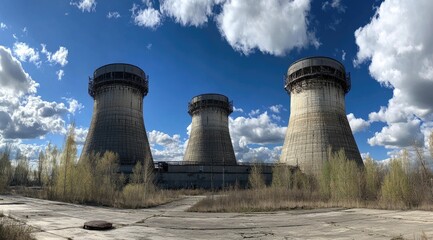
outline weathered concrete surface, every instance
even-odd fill
[[[328,209],[306,210],[283,211],[268,213],[191,213],[183,211],[203,197],[188,197],[167,205],[151,209],[129,210],[84,206],[22,197],[8,196],[0,196],[0,212],[18,220],[26,223],[34,228],[34,236],[38,239],[171,239],[389,239],[400,235],[408,239],[419,239],[423,230],[429,237],[433,236],[433,213],[424,211],[395,211],[360,209]],[[84,222],[97,219],[109,221],[114,224],[115,229],[104,231],[91,231],[83,229]]]
[[[290,94],[290,115],[289,122],[282,151],[279,162],[298,167],[304,172],[312,174],[320,174],[323,164],[329,159],[328,150],[330,147],[334,151],[344,150],[348,159],[356,161],[358,165],[363,165],[362,159],[353,135],[346,115],[345,106],[345,95],[349,90],[348,85],[349,85],[344,66],[336,60],[324,57],[313,57],[300,60],[290,66],[287,73],[288,77],[284,87]]]
[[[185,152],[183,161],[188,162],[193,162],[199,164],[216,165],[214,164],[225,165],[236,165],[236,160],[230,135],[228,124],[228,115],[232,113],[233,108],[229,100],[226,96],[219,94],[204,94],[193,97],[189,104],[189,113],[192,117],[191,132],[187,147]]]

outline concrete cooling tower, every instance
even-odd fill
[[[153,161],[143,119],[143,98],[148,94],[148,79],[143,70],[135,66],[128,64],[108,64],[95,70],[93,77],[89,81],[89,93],[94,99],[94,103],[93,114],[90,127],[85,144],[83,148],[82,154],[98,153],[102,154],[107,151],[111,151],[119,154],[120,171],[124,173],[131,173],[134,166],[138,161],[150,161],[153,167]]]
[[[233,106],[226,96],[218,94],[203,94],[192,98],[188,107],[188,112],[192,117],[192,123],[190,136],[184,157],[184,161],[194,163],[212,165],[237,165],[228,127],[228,115],[233,112]]]
[[[290,114],[289,125],[287,130],[280,160],[280,162],[295,166],[299,166],[301,170],[310,173],[316,174],[320,173],[323,163],[328,160],[328,148],[331,148],[335,152],[343,148],[348,159],[356,161],[359,165],[363,164],[361,157],[346,116],[345,107],[345,95],[351,90],[351,84],[350,77],[346,72],[344,66],[336,60],[325,57],[311,57],[296,61],[289,67],[285,83],[285,89],[291,97]]]

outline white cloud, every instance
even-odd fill
[[[68,49],[62,46],[59,47],[59,51],[58,49],[53,55],[50,51],[48,51],[45,44],[41,44],[42,48],[41,53],[45,54],[47,58],[48,62],[52,63],[53,64],[58,64],[62,66],[62,67],[66,65],[68,62],[67,58],[68,56]]]
[[[79,111],[83,109],[85,107],[80,103],[76,100],[77,99],[63,97],[62,99],[66,100],[69,106],[68,108],[68,112],[72,114],[75,114],[76,111]]]
[[[68,54],[68,49],[62,46],[60,46],[59,50],[55,52],[52,56],[51,60],[48,61],[53,62],[61,65],[62,67],[66,65],[68,62],[67,58]]]
[[[274,105],[268,108],[273,112],[276,113],[280,113],[280,109],[281,110],[283,106],[280,104],[276,105]]]
[[[0,149],[3,149],[7,147],[11,149],[11,155],[14,160],[16,156],[19,151],[20,156],[23,156],[30,160],[30,166],[32,166],[32,162],[33,162],[38,158],[39,152],[44,150],[45,146],[36,144],[35,143],[31,144],[24,143],[22,140],[18,139],[10,140],[6,140],[2,138],[1,133],[0,136]]]
[[[160,26],[160,25],[162,21],[162,16],[160,12],[152,7],[153,6],[149,6],[145,9],[138,9],[138,6],[134,4],[131,10],[133,19],[135,24],[138,26],[145,27],[153,29],[155,29]]]
[[[153,130],[149,132],[148,131],[149,143],[151,147],[152,155],[155,161],[182,161],[185,149],[185,143],[180,139],[180,135],[176,134],[172,136],[162,132],[155,130]]]
[[[251,110],[249,114],[247,114],[251,117],[259,114],[260,112],[260,110],[258,109],[254,109],[256,110]]]
[[[234,112],[238,112],[242,113],[245,111],[241,108],[237,108],[234,106],[233,105],[233,110]]]
[[[91,12],[96,10],[96,4],[97,4],[96,0],[80,0],[79,2],[75,2],[71,1],[70,4],[71,5],[73,5],[77,7],[83,12],[88,11],[86,12]]]
[[[116,12],[108,12],[107,17],[107,18],[111,19],[112,18],[116,19],[121,17],[121,16],[118,12],[114,11]]]
[[[345,62],[346,57],[346,53],[343,49],[342,52],[342,58],[341,56],[343,62],[344,60]]]
[[[21,42],[15,42],[13,48],[14,55],[17,56],[20,61],[26,62],[28,61],[33,63],[37,66],[39,66],[42,64],[41,63],[38,51],[30,47],[25,43]]]
[[[142,0],[146,7],[140,10],[138,5],[134,4],[131,10],[134,23],[139,26],[146,27],[154,29],[160,26],[164,17],[173,18],[175,22],[179,23],[183,26],[193,26],[197,27],[202,26],[208,22],[210,17],[214,17],[218,28],[221,34],[234,49],[246,55],[258,50],[264,53],[280,56],[285,55],[294,49],[301,49],[312,45],[317,48],[321,45],[314,32],[308,30],[308,21],[307,16],[310,10],[310,6],[311,0],[274,1],[264,0],[258,0],[251,4],[250,2],[242,0],[160,0],[160,10],[154,9],[152,1],[146,0]],[[214,9],[219,10],[219,13],[213,12]]]
[[[258,145],[269,144],[282,143],[284,140],[284,138],[287,127],[280,126],[276,123],[272,121],[272,118],[265,112],[255,117],[253,116],[245,117],[241,116],[234,119],[230,117],[229,122],[230,133],[235,146],[244,147],[249,144],[260,144]]]
[[[354,114],[352,113],[351,113],[347,115],[347,117],[349,122],[350,128],[351,126],[352,133],[354,133],[358,132],[363,131],[370,126],[370,123],[367,121],[361,118],[356,118]]]
[[[279,159],[281,153],[282,147],[282,146],[273,147],[273,148],[261,146],[259,147],[252,147],[240,149],[244,151],[237,151],[236,156],[238,161],[241,162],[277,162]]]
[[[87,128],[80,127],[76,127],[75,130],[75,140],[77,145],[84,145],[88,132],[89,129]],[[68,128],[70,127],[69,125]]]
[[[372,146],[384,146],[387,148],[399,148],[415,146],[424,146],[424,137],[420,130],[421,121],[417,119],[414,119],[407,122],[389,123],[388,126],[383,127],[380,132],[376,132],[374,136],[368,139],[368,143]]]
[[[5,23],[1,22],[0,23],[0,29],[3,30],[8,29],[7,25]]]
[[[425,124],[430,124],[433,118],[433,81],[433,36],[425,29],[430,29],[433,22],[433,16],[430,11],[433,7],[433,2],[429,0],[421,0],[412,2],[401,0],[384,0],[376,10],[375,14],[369,23],[355,31],[356,42],[359,48],[354,64],[359,65],[368,61],[370,75],[383,85],[393,89],[393,95],[386,106],[382,106],[378,112],[373,112],[369,116],[371,122],[379,121],[387,124],[368,141],[372,145],[379,145],[391,148],[404,147],[410,145],[415,141],[422,142],[424,138],[420,130]]]
[[[23,69],[21,63],[17,59],[13,57],[10,49],[0,46],[0,86],[1,84],[0,93],[0,105],[1,107],[3,97],[3,101],[10,100],[12,96],[17,96],[19,97],[25,94],[30,94],[35,93],[38,85]]]
[[[322,5],[322,10],[326,10],[330,8],[332,8],[338,10],[340,12],[345,12],[346,7],[341,3],[341,0],[333,0],[331,1],[325,1]]]
[[[149,50],[151,50],[152,46],[152,43],[150,43],[146,45],[146,48]]]
[[[161,0],[161,13],[169,17],[174,18],[176,22],[184,26],[195,26],[197,27],[207,23],[208,19],[212,14],[212,9],[218,0]]]
[[[267,112],[265,112],[258,116],[240,117],[235,118],[229,117],[229,129],[237,161],[242,162],[252,162],[256,161],[263,162],[273,162],[279,159],[287,127],[280,126],[272,120],[274,117],[270,117]],[[191,123],[187,128],[187,134],[190,135],[191,127]],[[187,145],[187,141],[183,144]],[[270,146],[272,145],[279,145],[277,146]]]
[[[294,48],[300,49],[306,47],[311,44],[319,48],[320,42],[315,38],[314,33],[308,31],[308,22],[307,18],[310,8],[310,0],[276,1],[258,0],[251,4],[251,2],[242,0],[228,0],[223,3],[221,12],[216,18],[218,27],[222,35],[234,49],[247,55],[257,49],[264,53],[281,56],[286,54]]]
[[[61,70],[56,71],[57,79],[60,80],[62,79],[65,74],[63,69],[59,69]]]
[[[3,88],[0,88],[0,137],[6,141],[18,141],[21,139],[28,139],[42,137],[49,133],[65,133],[65,121],[63,118],[66,114],[73,113],[82,105],[75,100],[68,100],[69,108],[63,103],[44,101],[42,97],[37,95],[37,88],[39,84],[34,81],[24,70],[21,64],[16,58],[12,56],[11,51],[7,48],[0,46],[0,84]]]

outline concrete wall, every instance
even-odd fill
[[[344,148],[347,158],[355,161],[362,166],[362,160],[347,119],[345,109],[345,92],[341,84],[331,79],[312,78],[301,81],[292,88],[291,93],[290,119],[281,155],[280,162],[299,167],[304,172],[317,174],[321,171],[323,163],[328,160],[328,148],[332,148],[333,152]]]
[[[112,151],[119,154],[121,171],[125,173],[130,172],[137,161],[153,161],[145,129],[142,110],[143,106],[143,94],[135,88],[118,84],[110,84],[98,88],[95,92],[93,114],[90,128],[83,150],[83,154],[88,154],[92,152],[104,153],[106,151]]]
[[[242,188],[248,187],[248,178],[251,170],[251,166],[224,166],[218,165],[214,166],[200,165],[167,165],[166,169],[161,168],[156,170],[156,182],[159,187],[172,189],[185,188],[221,189],[223,186],[228,187],[237,185]],[[262,166],[262,173],[266,183],[270,184],[272,180],[272,166]]]

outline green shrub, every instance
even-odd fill
[[[388,206],[407,206],[409,203],[409,197],[410,193],[409,184],[409,180],[408,176],[404,170],[401,160],[397,159],[391,160],[388,173],[385,175],[384,180],[382,184],[381,191],[381,202]]]
[[[377,165],[373,160],[373,159],[369,157],[368,156],[364,162],[364,199],[369,200],[377,200],[381,182],[382,181],[381,176],[379,169]]]
[[[361,176],[360,171],[356,162],[347,159],[344,150],[339,151],[334,153],[330,153],[330,157],[328,161],[324,164],[321,175],[319,178],[319,184],[321,196],[325,199],[331,199],[334,201],[348,201],[359,200],[361,197]]]

